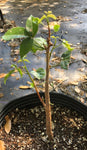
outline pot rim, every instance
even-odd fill
[[[22,97],[12,100],[12,101],[5,105],[0,113],[0,128],[3,123],[4,119],[4,118],[9,112],[16,108],[26,108],[24,107],[32,108],[36,106],[42,105],[41,104],[41,103],[37,95],[37,93],[31,93],[33,94],[26,95]],[[70,96],[63,94],[55,92],[50,92],[50,95],[51,103],[54,103],[56,105],[64,106],[74,110],[81,114],[82,116],[83,114],[84,119],[87,120],[87,106],[81,102],[75,99]],[[40,92],[40,95],[44,97],[44,92]]]

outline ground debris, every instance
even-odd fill
[[[3,93],[0,93],[0,98],[1,98],[5,95]]]

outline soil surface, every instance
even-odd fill
[[[0,6],[4,15],[4,19],[8,20],[8,24],[13,25],[15,21],[16,26],[25,26],[26,20],[31,14],[35,16],[40,17],[42,16],[44,11],[51,10],[57,17],[57,22],[60,22],[61,26],[60,30],[58,34],[64,38],[72,44],[72,47],[74,47],[74,51],[72,52],[72,56],[70,65],[68,70],[61,69],[58,65],[57,66],[60,57],[65,50],[62,46],[55,50],[52,56],[51,64],[52,66],[50,70],[50,79],[51,85],[54,85],[52,90],[52,87],[50,91],[55,90],[58,92],[61,92],[71,96],[77,99],[86,104],[87,104],[87,43],[86,45],[87,37],[87,15],[86,6],[87,2],[86,0],[80,1],[82,0],[76,0],[74,1],[70,0],[64,1],[66,0],[32,0],[34,1],[26,0],[15,0],[11,1],[7,0],[6,1],[2,0],[0,3]],[[11,41],[9,44],[8,42],[4,43],[1,39],[0,42],[0,111],[1,111],[4,105],[5,105],[14,99],[22,96],[27,95],[33,92],[32,89],[20,89],[19,86],[22,85],[27,85],[28,87],[27,81],[29,80],[27,76],[26,75],[21,79],[18,73],[16,73],[8,79],[7,83],[8,84],[4,85],[3,80],[5,74],[9,72],[10,68],[10,65],[15,62],[16,63],[18,59],[19,50],[19,41]],[[46,68],[45,67],[45,56],[44,52],[39,52],[35,55],[29,53],[28,56],[27,56],[31,63],[27,65],[30,71],[34,68],[36,69],[40,67]],[[38,36],[46,37],[46,31],[47,30],[42,27],[40,27],[40,29],[38,33]],[[4,34],[1,28],[0,32],[1,31],[0,35],[2,36]],[[9,27],[8,25],[7,28]]]
[[[47,136],[46,133],[46,132],[45,111],[44,111],[43,107],[39,106],[32,109],[24,109],[20,110],[16,108],[16,110],[13,110],[9,116],[12,116],[12,127],[10,133],[7,134],[3,128],[1,130],[0,135],[0,139],[4,141],[5,143],[6,150],[87,150],[87,121],[84,120],[82,116],[78,115],[75,111],[68,109],[65,107],[61,107],[53,106],[52,109],[52,120],[53,120],[52,124],[53,128],[54,138],[52,142],[49,141]]]

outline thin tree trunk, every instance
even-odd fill
[[[45,93],[46,107],[45,112],[46,110],[46,130],[49,140],[52,140],[53,139],[52,126],[51,112],[50,100],[49,89],[49,58],[50,60],[49,49],[50,48],[49,46],[46,52],[46,78],[45,89]]]

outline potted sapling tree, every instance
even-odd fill
[[[60,66],[65,69],[68,69],[68,65],[69,67],[71,53],[73,49],[70,45],[65,39],[61,39],[59,36],[55,36],[55,32],[58,32],[60,28],[60,25],[56,23],[53,28],[53,30],[51,30],[50,25],[50,19],[52,19],[56,20],[56,16],[50,11],[45,11],[43,16],[40,18],[32,16],[32,15],[27,19],[25,28],[23,27],[15,27],[11,29],[8,30],[2,38],[7,41],[12,39],[21,38],[20,51],[20,58],[18,61],[18,63],[22,63],[25,70],[25,72],[29,77],[32,82],[31,86],[35,89],[40,101],[42,104],[45,110],[46,116],[46,132],[50,141],[54,140],[53,139],[52,123],[51,106],[50,96],[49,87],[49,72],[50,68],[49,65],[51,57],[53,50],[61,45],[68,49],[63,53],[61,57]],[[36,53],[37,51],[38,50],[42,51],[45,50],[46,52],[46,70],[45,89],[45,97],[43,98],[39,92],[37,87],[35,83],[33,77],[32,79],[31,72],[36,78],[40,79],[41,74],[45,75],[45,73],[44,69],[40,68],[36,70],[38,71],[29,72],[29,71],[25,63],[30,61],[27,58],[26,60],[26,56],[29,52]],[[45,22],[47,25],[47,31],[48,35],[46,39],[41,37],[36,37],[39,27],[40,23],[43,27]],[[16,68],[20,74],[22,78],[23,74],[23,71],[15,64],[11,65],[13,68],[5,77],[4,81],[5,85],[8,78],[15,70]],[[60,39],[61,43],[56,42]]]

